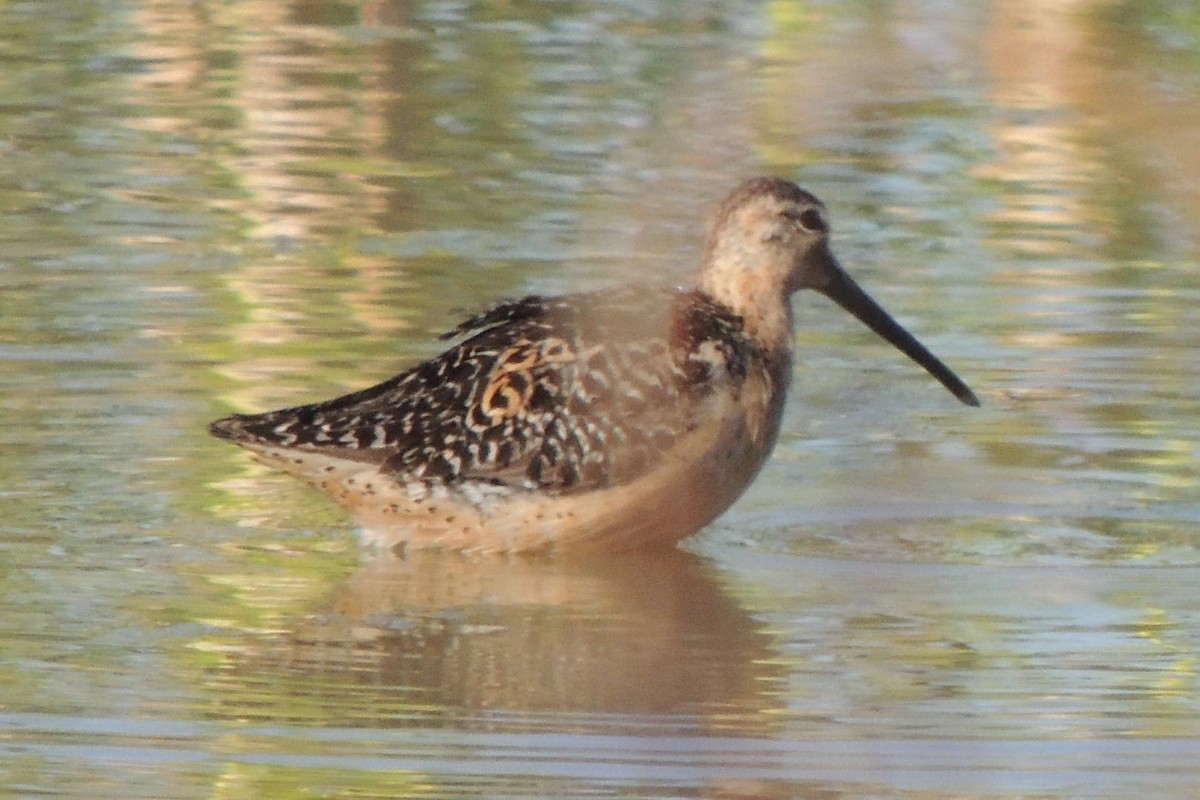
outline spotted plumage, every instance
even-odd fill
[[[357,514],[373,540],[382,544],[512,551],[574,545],[625,547],[676,541],[711,520],[734,500],[755,475],[774,443],[791,374],[792,292],[806,286],[826,293],[930,370],[965,402],[975,402],[968,388],[867,298],[837,266],[827,251],[825,209],[813,196],[780,179],[756,179],[740,186],[724,203],[708,241],[697,289],[631,287],[559,297],[531,296],[496,306],[466,320],[445,336],[462,340],[441,354],[375,386],[331,400],[257,415],[237,415],[212,423],[211,432],[253,450],[261,459],[314,483]]]
[[[380,384],[334,400],[257,415],[231,417],[213,425],[217,434],[244,444],[319,451],[338,458],[374,465],[396,480],[457,484],[467,481],[485,481],[520,489],[559,493],[594,489],[635,478],[673,438],[685,433],[695,422],[675,404],[684,397],[693,408],[708,394],[726,386],[735,390],[744,380],[756,347],[742,334],[740,320],[695,291],[643,290],[588,293],[565,298],[530,297],[497,306],[460,324],[450,335],[472,335],[459,345]]]

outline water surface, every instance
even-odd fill
[[[34,2],[0,6],[0,414],[0,793],[16,797],[637,797],[658,798],[1194,796],[1199,773],[1200,517],[1196,447],[1200,305],[1200,22],[1170,3],[661,3],[245,2],[211,6],[152,0],[78,4],[53,15]],[[739,179],[763,172],[794,178],[827,202],[844,265],[981,395],[983,408],[969,410],[823,298],[799,297],[796,378],[777,454],[744,499],[679,551],[601,559],[365,556],[348,519],[318,495],[205,435],[206,421],[233,411],[259,411],[364,386],[438,350],[435,335],[494,299],[667,276],[686,281],[713,205]]]

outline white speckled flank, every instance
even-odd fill
[[[624,549],[672,543],[694,532],[725,510],[751,482],[774,446],[792,368],[792,292],[808,287],[825,293],[925,367],[965,403],[979,404],[967,387],[865,295],[837,264],[828,248],[825,209],[816,198],[783,179],[759,178],[740,185],[722,204],[708,240],[695,290],[632,287],[553,298],[533,296],[501,304],[464,322],[448,335],[468,338],[438,356],[375,386],[333,400],[256,415],[236,415],[212,423],[211,433],[246,447],[262,460],[314,484],[356,515],[371,541],[382,546],[434,547],[488,552],[580,547]]]

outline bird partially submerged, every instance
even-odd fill
[[[693,290],[632,287],[555,297],[532,296],[499,305],[465,321],[447,336],[466,338],[438,356],[370,388],[327,401],[257,415],[235,415],[211,423],[211,433],[247,448],[261,460],[318,486],[356,515],[370,541],[380,545],[509,552],[574,547],[628,549],[673,543],[691,534],[723,512],[753,480],[775,444],[792,371],[793,312],[789,296],[802,288],[824,293],[922,366],[962,402],[977,407],[978,399],[957,376],[887,314],[842,270],[829,249],[825,206],[812,195],[785,179],[757,177],[738,186],[723,202],[711,229]]]

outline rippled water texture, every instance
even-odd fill
[[[1196,439],[1200,416],[1200,16],[1189,2],[497,2],[112,2],[0,3],[0,796],[107,798],[447,797],[796,798],[1194,797],[1200,781],[1200,515]],[[382,378],[435,350],[461,313],[525,292],[558,292],[664,275],[688,280],[711,207],[737,180],[760,172],[790,176],[827,201],[844,265],[982,396],[982,409],[968,409],[825,299],[799,297],[796,379],[777,453],[746,497],[680,551],[595,560],[364,557],[348,519],[318,495],[205,435],[208,419],[326,397]]]

